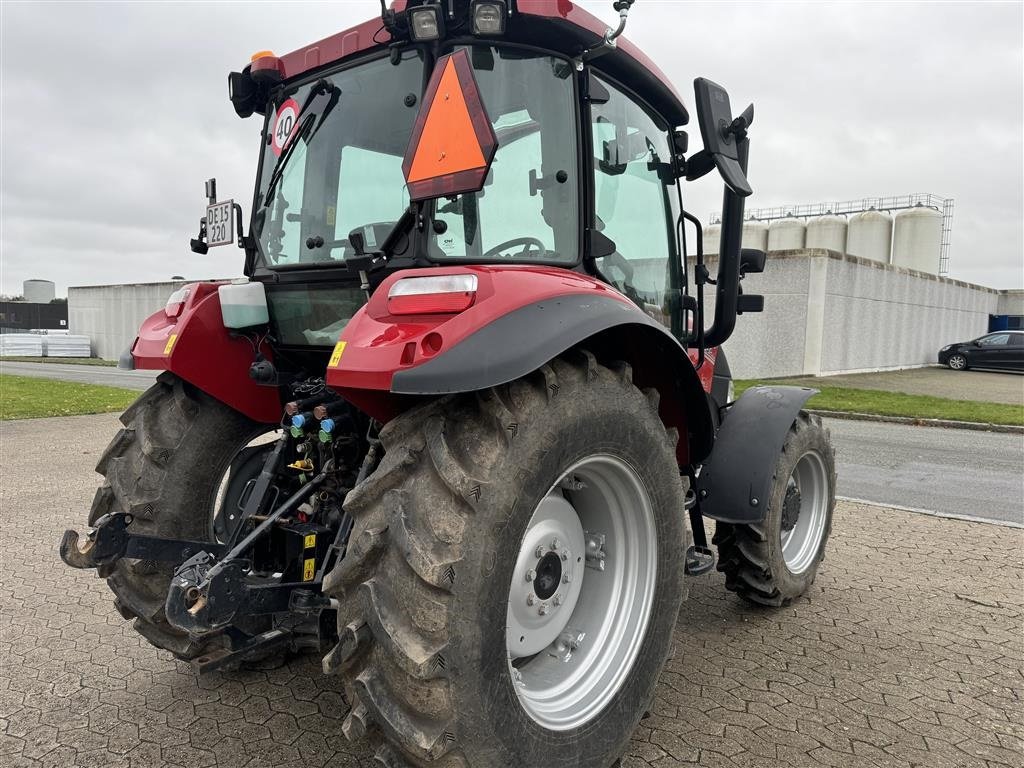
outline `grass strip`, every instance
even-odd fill
[[[141,394],[135,391],[105,386],[38,378],[0,374],[0,420],[37,418],[101,413],[122,411]]]
[[[874,390],[827,386],[816,382],[775,380],[739,380],[734,383],[737,396],[750,387],[760,385],[785,385],[812,386],[821,391],[808,401],[807,407],[813,409],[926,419],[935,419],[1017,426],[1024,425],[1024,407],[1008,404],[941,398],[932,396]]]

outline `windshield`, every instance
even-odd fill
[[[348,233],[361,228],[370,247],[390,230],[409,203],[402,165],[419,104],[424,69],[417,51],[407,51],[395,65],[387,58],[377,59],[288,90],[278,100],[269,117],[253,229],[260,245],[262,266],[275,267],[305,264],[340,264],[355,251],[348,244]],[[332,98],[310,99],[311,89],[325,83]]]
[[[498,137],[498,147],[482,191],[437,200],[430,249],[430,258],[480,261],[503,260],[575,263],[578,258],[578,178],[576,110],[571,63],[558,58],[512,49],[475,46],[470,49],[473,68],[487,113]]]

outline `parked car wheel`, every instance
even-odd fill
[[[955,354],[950,356],[947,363],[950,368],[958,371],[968,369],[966,357],[960,354]]]

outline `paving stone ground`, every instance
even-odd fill
[[[1023,532],[1018,529],[940,519],[863,505],[840,504],[828,556],[810,596],[779,612],[752,609],[725,592],[718,573],[695,580],[678,622],[674,653],[662,676],[652,712],[637,730],[624,768],[796,766],[967,768],[1024,765],[1024,585],[1022,581]],[[0,424],[0,766],[283,767],[370,767],[372,758],[364,745],[346,743],[340,729],[347,708],[337,679],[321,677],[315,658],[292,659],[275,670],[221,673],[197,680],[186,666],[146,644],[114,611],[104,582],[88,574],[61,565],[55,549],[64,527],[82,525],[96,481],[91,468],[116,427],[112,415]]]

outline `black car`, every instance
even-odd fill
[[[943,347],[938,354],[938,362],[954,370],[964,370],[968,368],[994,369],[1024,371],[1024,330],[1007,330],[990,333],[971,341],[959,342]]]

